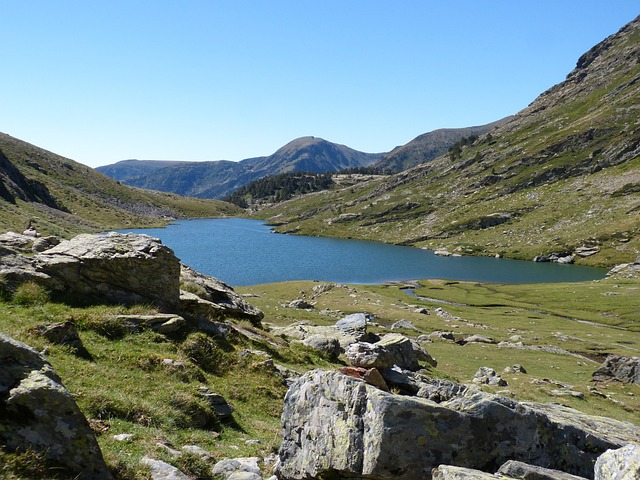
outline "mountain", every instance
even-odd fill
[[[452,146],[457,142],[469,137],[478,136],[482,135],[507,122],[511,118],[509,117],[485,125],[462,128],[447,128],[435,130],[421,135],[404,145],[395,148],[373,165],[382,169],[388,169],[395,172],[399,172],[432,160],[445,153]]]
[[[134,226],[140,227],[164,224],[175,218],[224,216],[237,214],[239,210],[234,206],[223,202],[182,198],[174,194],[145,191],[127,186],[88,167],[0,132],[0,231],[12,230],[22,232],[29,223],[43,234],[54,234],[66,237],[71,233],[123,228]]]
[[[552,87],[507,122],[460,149],[457,156],[445,155],[401,173],[316,195],[311,194],[259,212],[261,218],[277,218],[279,231],[295,231],[305,234],[361,238],[413,245],[433,249],[445,248],[453,252],[504,256],[527,259],[550,253],[573,254],[579,263],[604,266],[635,260],[640,252],[640,126],[638,122],[640,107],[640,21],[639,17],[585,53],[563,82]]]
[[[237,162],[226,161],[194,162],[161,162],[128,160],[96,169],[130,185],[146,189],[157,190],[201,198],[221,198],[248,183],[259,178],[283,173],[304,171],[314,173],[333,172],[348,168],[367,166],[381,158],[383,154],[364,153],[339,144],[332,143],[320,138],[310,136],[295,139],[279,149],[272,155],[247,159]]]
[[[132,159],[118,162],[114,164],[96,168],[97,170],[116,180],[123,181],[148,174],[156,170],[185,162],[175,161],[167,161],[139,160]]]

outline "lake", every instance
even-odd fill
[[[328,282],[369,284],[430,278],[505,283],[526,283],[588,281],[603,278],[607,270],[571,265],[479,257],[441,257],[428,250],[366,241],[276,234],[261,221],[236,218],[221,219],[202,219],[179,221],[165,228],[126,230],[119,231],[141,233],[160,238],[164,244],[170,247],[182,262],[205,274],[212,276],[233,286],[244,286],[292,280],[314,280]]]

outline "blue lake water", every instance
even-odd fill
[[[313,280],[344,283],[376,283],[433,278],[505,283],[524,283],[586,281],[603,278],[607,270],[579,266],[481,257],[441,257],[422,249],[365,241],[276,234],[261,221],[234,218],[224,219],[203,219],[180,221],[165,228],[128,230],[122,232],[144,233],[159,238],[175,252],[182,262],[201,272],[219,279],[233,286],[243,286],[294,280]]]

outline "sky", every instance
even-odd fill
[[[0,0],[0,59],[0,131],[91,167],[111,164],[124,159],[180,160],[237,160],[269,155],[296,137],[311,135],[370,153],[386,152],[434,129],[483,125],[520,111],[545,90],[564,79],[575,66],[578,57],[640,14],[638,0],[437,0],[90,0]]]

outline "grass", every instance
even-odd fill
[[[138,464],[144,454],[170,462],[196,478],[208,478],[210,464],[192,455],[174,457],[167,449],[197,444],[211,454],[214,461],[227,457],[248,456],[264,457],[278,450],[281,438],[280,415],[286,387],[259,350],[280,364],[300,372],[315,368],[338,368],[345,359],[333,364],[313,350],[242,322],[237,327],[253,335],[230,334],[226,341],[192,331],[170,337],[149,331],[128,331],[114,319],[122,313],[153,313],[147,306],[74,308],[50,301],[31,285],[22,295],[30,300],[11,299],[0,302],[0,331],[44,351],[94,428],[108,465],[118,479],[135,480],[148,479],[148,470]],[[287,325],[301,320],[329,326],[348,313],[363,312],[375,315],[371,331],[381,334],[391,331],[391,325],[401,319],[411,321],[420,331],[405,330],[401,333],[415,337],[435,331],[452,331],[458,340],[477,333],[499,341],[520,341],[532,347],[556,346],[568,354],[539,350],[519,350],[483,344],[460,345],[444,341],[423,344],[439,365],[424,371],[431,375],[468,383],[480,366],[489,366],[501,373],[505,367],[517,363],[525,367],[527,374],[504,374],[509,387],[482,387],[521,400],[562,403],[589,413],[635,422],[640,408],[640,387],[613,382],[596,384],[590,379],[605,354],[637,355],[640,350],[639,283],[608,280],[567,284],[507,285],[425,280],[409,295],[402,285],[325,285],[310,281],[279,283],[236,288],[251,303],[265,312],[265,325]],[[20,455],[4,452],[0,458],[7,479],[58,478],[33,451]],[[76,324],[86,350],[82,352],[52,344],[35,332],[41,324],[73,320]],[[231,420],[219,420],[198,392],[201,386],[224,396],[235,409]],[[582,393],[585,398],[555,397],[551,392],[561,384]],[[290,301],[301,297],[314,304],[314,309],[302,310],[287,307]],[[119,441],[112,436],[123,433],[133,434],[133,440]],[[446,310],[448,317],[437,315],[437,307]],[[417,313],[417,308],[427,308],[431,314]]]

